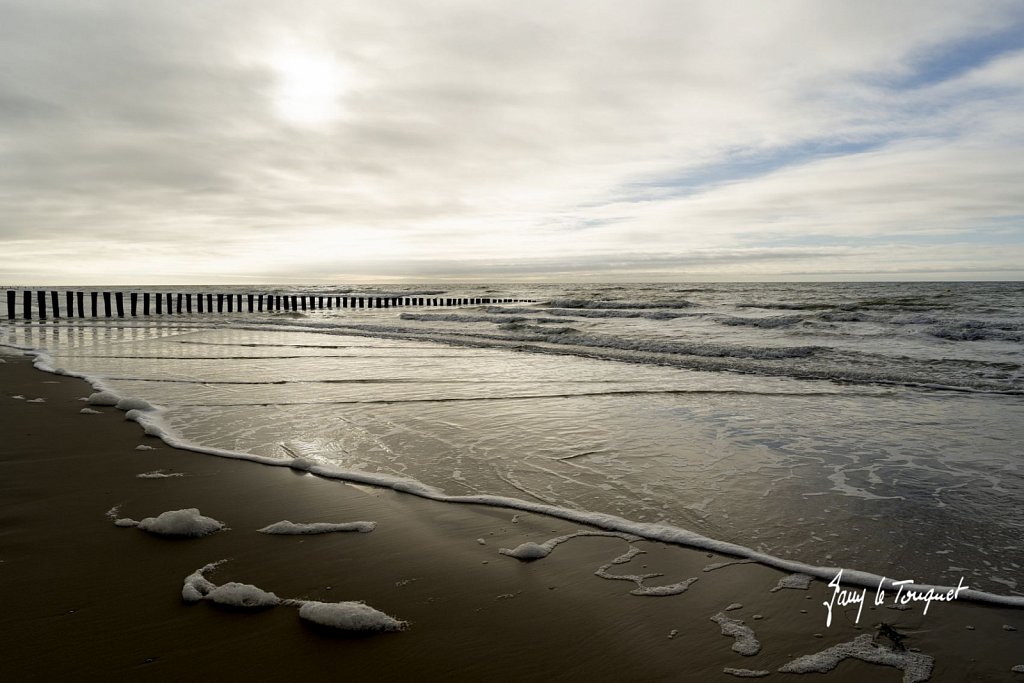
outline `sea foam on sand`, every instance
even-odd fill
[[[128,518],[116,518],[117,508],[114,508],[106,514],[115,520],[115,525],[125,527],[133,526],[145,531],[160,535],[191,537],[202,537],[226,528],[224,523],[209,517],[202,516],[197,508],[191,508],[164,512],[155,517],[147,517],[140,521],[136,521]]]
[[[408,627],[408,622],[397,620],[361,602],[326,603],[313,601],[303,601],[299,610],[300,618],[321,625],[344,630],[367,631],[401,631]]]
[[[846,643],[842,643],[813,654],[802,656],[780,667],[778,671],[782,673],[808,673],[812,672],[825,673],[831,671],[845,658],[853,658],[868,662],[896,667],[904,672],[903,683],[922,683],[930,678],[934,662],[933,657],[920,653],[905,651],[898,652],[873,644],[871,635],[865,633]]]
[[[373,531],[376,527],[376,522],[368,521],[360,521],[344,523],[294,523],[288,520],[284,520],[259,529],[260,533],[276,535],[296,535],[319,534],[335,532],[354,532],[367,533]]]
[[[185,602],[209,601],[226,606],[249,609],[265,609],[281,605],[298,606],[300,618],[322,626],[351,631],[400,631],[408,628],[408,622],[396,619],[362,602],[350,601],[331,603],[294,599],[283,600],[273,593],[249,584],[230,582],[218,586],[208,579],[206,574],[211,572],[227,560],[221,560],[203,566],[184,579],[181,595]]]
[[[736,638],[731,650],[745,656],[754,656],[760,651],[761,646],[752,629],[744,625],[743,621],[726,617],[724,613],[720,612],[710,618],[720,625],[722,635],[730,636]]]

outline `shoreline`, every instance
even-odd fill
[[[296,457],[294,465],[286,460],[208,447],[181,439],[169,433],[157,410],[143,399],[137,410],[126,406],[119,408],[128,420],[138,423],[146,434],[157,437],[170,447],[211,456],[246,461],[267,466],[288,468],[344,483],[391,490],[429,500],[460,505],[468,504],[541,515],[616,533],[636,535],[646,540],[693,550],[723,554],[731,558],[748,560],[780,571],[806,574],[827,583],[837,576],[842,577],[842,589],[869,589],[877,595],[894,592],[915,595],[955,593],[957,597],[974,602],[1012,608],[1024,608],[1024,596],[1001,594],[978,590],[963,585],[963,578],[954,586],[903,581],[851,567],[825,567],[761,552],[746,546],[709,537],[682,527],[666,524],[639,522],[627,518],[526,500],[486,494],[450,495],[417,480],[376,473],[340,469],[312,463]],[[82,380],[98,392],[110,394],[112,402],[138,403],[134,397],[122,397],[111,391],[103,382],[82,374],[55,368],[52,357],[45,351],[17,348],[32,359],[33,366],[43,371]]]
[[[325,679],[340,672],[396,680],[413,677],[454,680],[683,680],[730,679],[724,667],[772,671],[771,677],[797,680],[776,670],[794,658],[873,633],[871,621],[884,621],[909,634],[906,644],[936,658],[932,681],[983,675],[1011,681],[1012,653],[1021,651],[1024,610],[958,602],[934,605],[926,616],[918,609],[865,611],[858,628],[850,622],[857,606],[843,611],[827,629],[823,605],[832,591],[819,579],[807,590],[770,591],[785,573],[751,562],[704,573],[703,567],[735,558],[656,542],[585,536],[561,545],[540,562],[522,563],[497,551],[578,531],[584,525],[538,514],[466,503],[455,506],[381,489],[172,448],[126,421],[120,410],[92,406],[104,415],[80,414],[91,388],[81,379],[38,372],[24,356],[0,355],[0,425],[5,443],[0,462],[3,534],[0,538],[0,632],[10,652],[0,661],[0,677],[22,680],[100,680],[132,676],[152,680],[213,675],[229,680],[275,672]],[[360,600],[412,625],[404,632],[353,636],[309,626],[288,606],[253,613],[181,602],[182,580],[201,566],[228,558],[209,578],[253,584],[287,599]],[[118,504],[122,515],[140,518],[191,506],[231,527],[205,538],[175,540],[117,527],[103,515]],[[663,572],[652,586],[698,578],[684,594],[655,598],[629,594],[630,582],[602,580],[593,573],[633,547],[646,554],[607,570],[615,574]],[[296,522],[377,521],[374,532],[292,537],[266,536],[255,529],[286,519]],[[734,602],[744,606],[724,613],[754,629],[763,647],[755,657],[738,656],[711,617]],[[900,672],[848,658],[831,673],[829,680],[900,679]],[[136,475],[156,469],[185,476],[141,480]]]

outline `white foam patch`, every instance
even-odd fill
[[[353,532],[368,533],[376,529],[376,522],[368,521],[362,521],[342,523],[294,523],[288,520],[284,520],[259,529],[259,533],[278,535],[296,535],[319,534],[338,532]]]
[[[744,625],[744,621],[726,617],[724,613],[720,612],[709,619],[720,625],[722,635],[729,636],[735,638],[732,650],[744,656],[754,656],[760,651],[761,646],[752,629]]]
[[[164,512],[156,517],[148,517],[138,522],[138,528],[147,532],[162,535],[192,537],[202,537],[221,530],[225,528],[225,524],[213,518],[202,516],[197,508],[190,508]]]
[[[82,414],[92,415],[96,415],[101,414],[101,412],[90,408],[83,408],[78,411]]]
[[[253,585],[234,582],[229,582],[212,589],[205,595],[205,599],[221,605],[244,608],[257,609],[273,607],[281,604],[281,599],[273,593],[265,591]]]
[[[783,589],[791,589],[808,590],[813,577],[800,573],[796,573],[781,578],[775,587],[770,590],[770,592],[776,592]]]
[[[903,683],[922,683],[929,679],[935,660],[930,656],[920,653],[908,651],[895,651],[873,644],[871,635],[863,634],[849,642],[839,644],[817,653],[800,657],[780,667],[778,671],[782,673],[826,673],[832,670],[844,659],[853,658],[866,662],[891,666],[904,671]]]
[[[140,451],[145,451],[156,450],[154,447],[142,444],[135,446],[135,450]]]
[[[25,396],[23,395],[12,395],[11,398],[17,400],[25,400]]]
[[[312,601],[304,601],[299,609],[300,618],[323,626],[350,631],[400,631],[408,628],[408,622],[398,620],[361,602],[349,602],[327,603]]]
[[[234,582],[229,582],[218,586],[207,578],[207,574],[227,560],[222,560],[205,565],[184,579],[182,591],[182,599],[187,602],[197,602],[205,600],[221,605],[239,608],[254,609],[264,609],[277,606],[284,602],[272,592],[265,591],[253,585]]]
[[[723,669],[723,673],[729,674],[736,677],[745,678],[760,678],[770,675],[771,672],[767,670],[756,670],[727,667]]]
[[[116,406],[121,399],[121,397],[109,391],[99,391],[91,394],[87,400],[89,404],[101,406]]]
[[[1017,665],[1011,668],[1011,672],[1016,673],[1024,673],[1024,664],[1020,664],[1022,665]]]
[[[153,471],[137,474],[135,478],[146,479],[158,479],[180,477],[186,476],[182,473],[168,473],[163,470],[155,470]]]
[[[743,605],[739,603],[733,603],[726,607],[724,611],[733,611],[738,609],[742,609]]]
[[[555,537],[541,544],[533,542],[525,542],[513,549],[501,548],[498,553],[524,561],[531,561],[544,558],[560,544],[575,538],[583,536],[593,536],[616,537],[632,542],[640,539],[636,536],[619,532],[601,531],[579,531],[574,533]]]
[[[217,586],[207,579],[205,574],[228,560],[224,559],[203,566],[185,578],[182,590],[182,599],[187,602],[197,602],[204,599]]]
[[[39,398],[31,399],[26,402],[28,403],[45,403],[47,399],[39,397],[41,398]]]
[[[694,583],[699,579],[692,577],[676,583],[659,586],[641,586],[629,592],[633,595],[653,597],[661,597],[677,595],[684,592]]]

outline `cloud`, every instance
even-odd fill
[[[753,268],[768,278],[809,271],[808,257],[790,251],[827,236],[848,251],[814,256],[841,276],[854,269],[885,274],[952,267],[965,274],[1003,264],[981,253],[974,262],[921,252],[911,262],[863,245],[902,242],[921,234],[947,234],[947,244],[990,243],[1024,214],[1021,110],[1024,103],[1024,12],[1011,2],[892,2],[882,6],[804,1],[748,3],[736,8],[713,2],[422,3],[264,2],[0,2],[0,180],[0,280],[43,281],[56,275],[90,283],[117,275],[131,280],[298,279],[513,276],[526,278],[737,277]]]

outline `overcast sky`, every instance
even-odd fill
[[[434,0],[324,1],[0,0],[0,284],[612,280],[1021,279],[1024,275],[1024,3],[981,0],[547,1]]]

